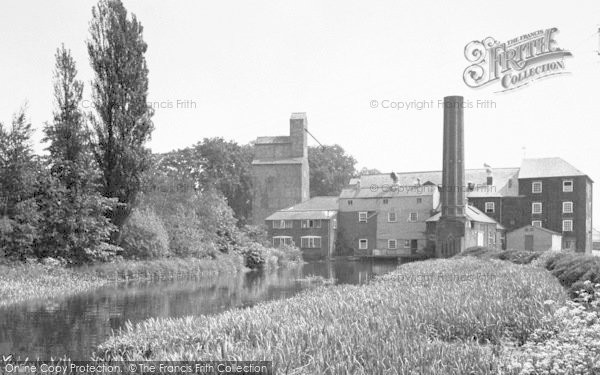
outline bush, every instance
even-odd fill
[[[561,252],[557,252],[546,259],[544,266],[555,276],[556,276],[563,286],[569,287],[573,293],[580,288],[582,283],[589,281],[594,284],[600,283],[600,258],[594,256],[583,254]]]
[[[155,258],[168,255],[168,235],[160,219],[152,210],[146,209],[140,210],[135,208],[123,227],[121,235],[120,245],[124,250],[123,256],[127,258]]]
[[[210,256],[213,257],[218,251],[215,245],[208,241],[200,222],[191,208],[179,205],[176,212],[164,218],[165,227],[168,233],[170,251],[174,254],[181,257],[194,257],[201,258]]]
[[[468,249],[463,252],[456,255],[458,257],[470,256],[483,259],[496,259],[509,261],[516,264],[529,264],[540,256],[545,252],[513,250],[500,250],[484,247],[473,247]]]

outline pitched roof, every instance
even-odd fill
[[[519,178],[539,178],[550,177],[573,176],[586,176],[586,174],[577,169],[561,158],[557,157],[551,157],[549,158],[539,158],[523,159],[519,174]]]
[[[533,230],[541,231],[555,235],[562,235],[561,233],[553,231],[547,228],[536,226],[530,225],[526,225],[524,226],[516,229],[508,233],[513,233],[513,232],[521,230],[527,228],[533,228]]]
[[[319,197],[314,197],[304,202],[299,203],[293,206],[277,211],[264,220],[295,220],[318,219],[329,219],[337,213],[338,209],[338,197],[321,196]]]
[[[434,194],[437,190],[437,186],[430,184],[418,186],[416,185],[395,185],[389,184],[375,185],[377,184],[369,185],[364,185],[361,183],[359,189],[356,185],[344,188],[340,194],[340,198],[345,199],[372,198],[394,197],[409,196],[428,196]]]
[[[486,215],[481,211],[475,207],[467,204],[465,213],[468,220],[485,223],[495,223],[499,229],[505,229],[500,224],[493,219]],[[436,222],[440,220],[441,214],[439,211],[438,213],[427,219],[426,222]]]
[[[520,168],[492,168],[493,184],[487,187],[487,178],[488,174],[486,168],[480,169],[465,169],[465,179],[466,183],[472,182],[475,186],[475,189],[467,194],[468,197],[473,197],[514,196],[518,195],[518,186],[516,178]],[[361,198],[384,196],[381,191],[384,186],[388,187],[394,185],[390,172],[383,174],[379,174],[365,175],[351,179],[349,185],[356,185],[360,180],[361,191],[364,189],[370,190],[373,185],[375,194],[368,194],[365,192],[354,197]],[[429,182],[435,185],[441,185],[442,181],[442,171],[419,171],[417,172],[410,172],[396,173],[397,181],[395,184],[400,187],[408,187],[415,186],[419,183],[423,185]],[[349,187],[348,190],[357,190],[353,187]],[[508,183],[512,178],[514,183]],[[347,193],[349,197],[353,194]]]

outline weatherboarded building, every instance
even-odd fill
[[[294,245],[300,248],[305,259],[326,258],[331,257],[334,253],[336,241],[338,202],[338,197],[314,197],[309,200],[275,212],[267,217],[265,221],[269,237],[274,247],[278,247],[284,244]]]
[[[391,257],[398,257],[414,255],[419,249],[423,249],[427,245],[426,228],[426,221],[433,213],[439,202],[439,192],[436,186],[428,182],[422,182],[402,174],[378,174],[362,176],[351,180],[349,185],[340,193],[338,219],[339,223],[338,244],[340,254],[350,254],[358,256]]]

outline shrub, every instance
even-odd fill
[[[244,257],[246,267],[252,269],[256,269],[263,268],[267,262],[267,258],[269,255],[267,249],[261,245],[256,243],[249,243],[241,252]]]
[[[533,251],[511,250],[501,250],[485,247],[474,247],[467,249],[463,252],[456,255],[458,257],[470,256],[483,259],[493,259],[506,260],[516,264],[529,264],[534,260],[541,256],[544,252]]]
[[[154,258],[164,256],[168,254],[168,235],[159,217],[152,211],[148,209],[139,210],[135,208],[122,229],[120,245],[124,250],[123,256],[127,258]]]
[[[589,281],[595,284],[600,282],[600,258],[594,256],[583,254],[561,252],[557,252],[546,259],[544,266],[565,286],[571,288],[572,292],[580,288],[582,282]]]

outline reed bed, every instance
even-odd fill
[[[552,328],[553,309],[566,301],[566,293],[555,278],[543,269],[494,260],[483,260],[467,257],[461,259],[424,261],[403,265],[392,273],[378,278],[366,285],[325,287],[309,290],[289,299],[264,303],[249,309],[232,310],[215,316],[204,316],[175,319],[151,319],[135,325],[129,325],[98,348],[95,358],[102,361],[125,360],[272,360],[277,373],[296,374],[470,374],[497,374],[500,368],[498,360],[504,344],[508,342],[524,343],[534,331]]]

